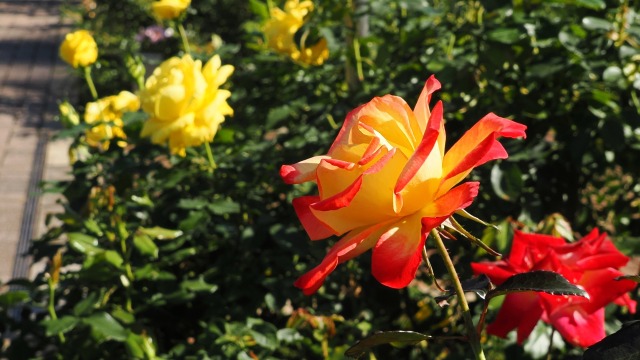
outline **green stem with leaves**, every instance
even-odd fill
[[[134,277],[129,257],[130,257],[129,249],[127,247],[126,238],[121,236],[121,241],[120,243],[122,255],[124,262],[125,275],[126,281],[126,285],[124,279],[122,279],[123,284],[125,288],[125,297],[126,295],[125,304],[125,308],[128,313],[133,313],[132,299],[131,292],[131,286],[133,282]]]
[[[49,277],[48,281],[49,295],[47,310],[52,320],[57,320],[58,318],[55,309],[55,292],[56,284],[54,284],[53,278]],[[66,339],[63,333],[57,333],[58,337],[61,343],[65,343]]]
[[[94,100],[98,100],[98,93],[97,93],[95,85],[92,79],[91,72],[91,68],[90,66],[86,66],[85,68],[84,66],[84,76],[92,96]]]
[[[459,307],[461,309],[467,332],[467,338],[471,345],[476,360],[486,360],[480,341],[479,335],[474,326],[470,313],[470,309],[465,297],[464,291],[454,265],[441,237],[435,229],[430,232],[435,241],[437,249],[442,258],[453,283],[454,289],[456,293]]]

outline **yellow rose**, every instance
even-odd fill
[[[127,138],[123,130],[123,126],[122,115],[126,112],[132,112],[137,111],[140,107],[140,102],[137,96],[127,91],[122,91],[117,95],[105,97],[94,102],[87,103],[84,116],[85,122],[90,125],[96,124],[85,131],[86,142],[91,146],[107,150],[112,139],[118,139],[118,145],[123,146],[127,144],[122,140]]]
[[[149,114],[149,119],[145,123],[142,130],[141,137],[150,136],[153,143],[162,144],[168,142],[171,153],[186,156],[186,147],[199,145],[212,141],[225,116],[234,114],[232,108],[228,105],[227,100],[230,96],[230,92],[219,88],[233,72],[234,68],[230,65],[221,65],[221,61],[218,55],[211,58],[203,68],[201,60],[194,60],[188,55],[181,58],[173,57],[163,62],[146,81],[145,87],[140,93],[141,105],[144,111]]]
[[[191,0],[160,0],[152,3],[152,10],[155,17],[160,20],[170,20],[174,19],[178,17],[190,6]]]
[[[98,52],[98,48],[94,39],[88,31],[84,30],[79,30],[74,32],[67,34],[59,49],[59,53],[62,59],[75,68],[89,66],[97,60]]]
[[[412,281],[421,261],[426,238],[431,230],[445,222],[453,213],[470,205],[478,194],[479,182],[462,182],[474,168],[491,160],[506,158],[508,153],[497,140],[500,136],[512,138],[524,137],[526,126],[490,113],[481,119],[446,152],[442,101],[430,108],[431,95],[440,88],[440,84],[433,75],[427,81],[413,110],[402,98],[390,95],[375,98],[348,114],[339,133],[326,155],[316,156],[292,165],[282,165],[280,173],[285,182],[292,184],[315,182],[319,195],[302,196],[293,200],[293,206],[304,228],[312,241],[342,235],[320,264],[299,278],[295,284],[306,294],[311,294],[320,288],[326,278],[338,265],[372,249],[372,273],[379,282],[393,288],[403,288]]]
[[[329,52],[326,39],[323,38],[315,44],[310,47],[303,46],[300,50],[298,57],[296,58],[292,56],[293,59],[303,63],[311,65],[320,65],[329,57]]]
[[[295,42],[295,34],[304,24],[304,18],[312,11],[314,6],[311,1],[288,0],[285,4],[285,10],[276,7],[271,10],[270,19],[263,25],[263,30],[266,40],[267,46],[275,51],[289,56],[295,61],[312,65],[320,65],[328,58],[329,54],[326,39],[322,39],[318,42],[310,46],[303,44],[299,46]]]

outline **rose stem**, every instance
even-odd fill
[[[209,142],[205,142],[205,147],[207,155],[208,160],[210,165],[212,169],[215,169],[217,167],[213,157],[212,152],[210,147]]]
[[[464,319],[467,332],[467,336],[475,356],[476,360],[486,360],[480,341],[472,320],[468,303],[467,303],[463,289],[455,268],[441,237],[435,229],[430,232],[435,241],[437,249],[444,261],[446,267],[451,277],[457,296],[459,305]]]
[[[98,100],[98,96],[91,74],[91,69],[89,66],[85,66],[87,67],[84,67],[84,76],[92,96],[94,100]]]
[[[177,27],[180,34],[184,49],[184,50],[186,54],[190,54],[190,48],[187,36],[186,37],[186,32],[182,24],[183,23],[178,23]]]

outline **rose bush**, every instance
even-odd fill
[[[75,68],[88,66],[92,64],[97,60],[98,54],[98,48],[96,43],[90,32],[86,30],[78,30],[66,35],[59,49],[59,54],[63,60]]]
[[[623,274],[618,270],[630,260],[620,252],[604,233],[600,234],[597,228],[575,243],[568,243],[562,238],[547,235],[531,234],[515,231],[511,252],[507,260],[493,262],[471,263],[475,274],[485,274],[490,277],[491,281],[498,285],[514,274],[537,270],[548,270],[558,272],[572,283],[583,287],[589,295],[590,299],[574,296],[558,296],[545,293],[524,292],[507,295],[495,321],[487,326],[487,333],[503,337],[513,329],[517,329],[517,339],[520,343],[526,339],[540,319],[550,324],[571,344],[584,347],[590,346],[605,337],[604,317],[606,305],[613,302],[627,307],[631,313],[635,312],[636,304],[627,293],[636,287],[636,283],[628,280],[614,280]]]
[[[270,18],[263,26],[263,30],[266,40],[267,46],[275,51],[289,56],[295,61],[310,65],[321,65],[328,58],[329,54],[326,39],[322,38],[314,44],[308,45],[304,41],[300,44],[296,44],[295,37],[296,32],[304,25],[306,16],[313,10],[314,6],[312,1],[289,0],[285,3],[284,10],[276,7],[271,9]]]
[[[457,211],[470,205],[478,192],[479,182],[468,182],[458,185],[474,168],[488,161],[507,157],[506,151],[496,139],[500,136],[515,138],[525,136],[525,126],[491,113],[482,118],[445,153],[445,134],[443,118],[443,106],[440,100],[431,110],[429,104],[432,94],[442,86],[432,75],[427,81],[413,111],[402,98],[390,95],[376,98],[352,111],[348,114],[338,135],[326,155],[316,156],[292,165],[283,165],[280,172],[285,182],[295,184],[311,181],[317,184],[319,195],[305,196],[294,199],[293,206],[304,228],[312,240],[323,239],[333,235],[346,235],[334,245],[321,264],[298,279],[295,285],[308,294],[315,292],[337,265],[373,248],[372,273],[379,282],[393,288],[405,288],[414,277],[421,260],[421,254],[427,234]]]
[[[212,141],[225,116],[233,114],[233,109],[228,105],[227,100],[232,94],[228,91],[219,88],[234,71],[234,67],[230,65],[222,65],[219,55],[213,56],[203,67],[201,60],[194,60],[187,54],[181,58],[173,57],[160,64],[146,81],[145,88],[140,91],[141,107],[149,116],[142,129],[141,136],[145,137],[150,136],[152,143],[161,144],[168,142],[171,153],[186,156],[186,147],[195,146]]]
[[[87,143],[91,146],[107,150],[112,139],[117,138],[119,147],[127,144],[122,140],[126,139],[126,135],[123,130],[123,122],[122,117],[125,112],[136,112],[140,107],[140,102],[137,96],[128,91],[121,91],[118,95],[110,96],[100,99],[94,102],[87,103],[85,110],[84,119],[87,124],[94,125],[85,131],[85,136]]]
[[[159,0],[152,3],[152,11],[155,17],[159,20],[170,20],[174,19],[178,17],[190,6],[191,0]]]

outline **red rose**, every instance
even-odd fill
[[[563,296],[532,292],[516,293],[507,295],[495,321],[487,326],[487,333],[503,337],[512,330],[517,328],[517,341],[521,342],[528,337],[538,320],[542,319],[553,326],[569,343],[579,346],[588,347],[605,337],[604,324],[604,306],[612,302],[628,307],[631,312],[635,313],[636,303],[626,294],[636,286],[635,282],[628,280],[616,281],[616,277],[623,275],[618,269],[628,263],[628,257],[622,254],[608,238],[606,234],[594,229],[591,233],[574,243],[567,243],[564,239],[547,235],[529,234],[516,231],[513,241],[511,252],[507,260],[494,262],[472,263],[473,271],[477,274],[486,274],[497,286],[514,274],[538,270],[554,271],[562,275],[572,283],[581,287],[589,294],[590,299],[574,296]]]

